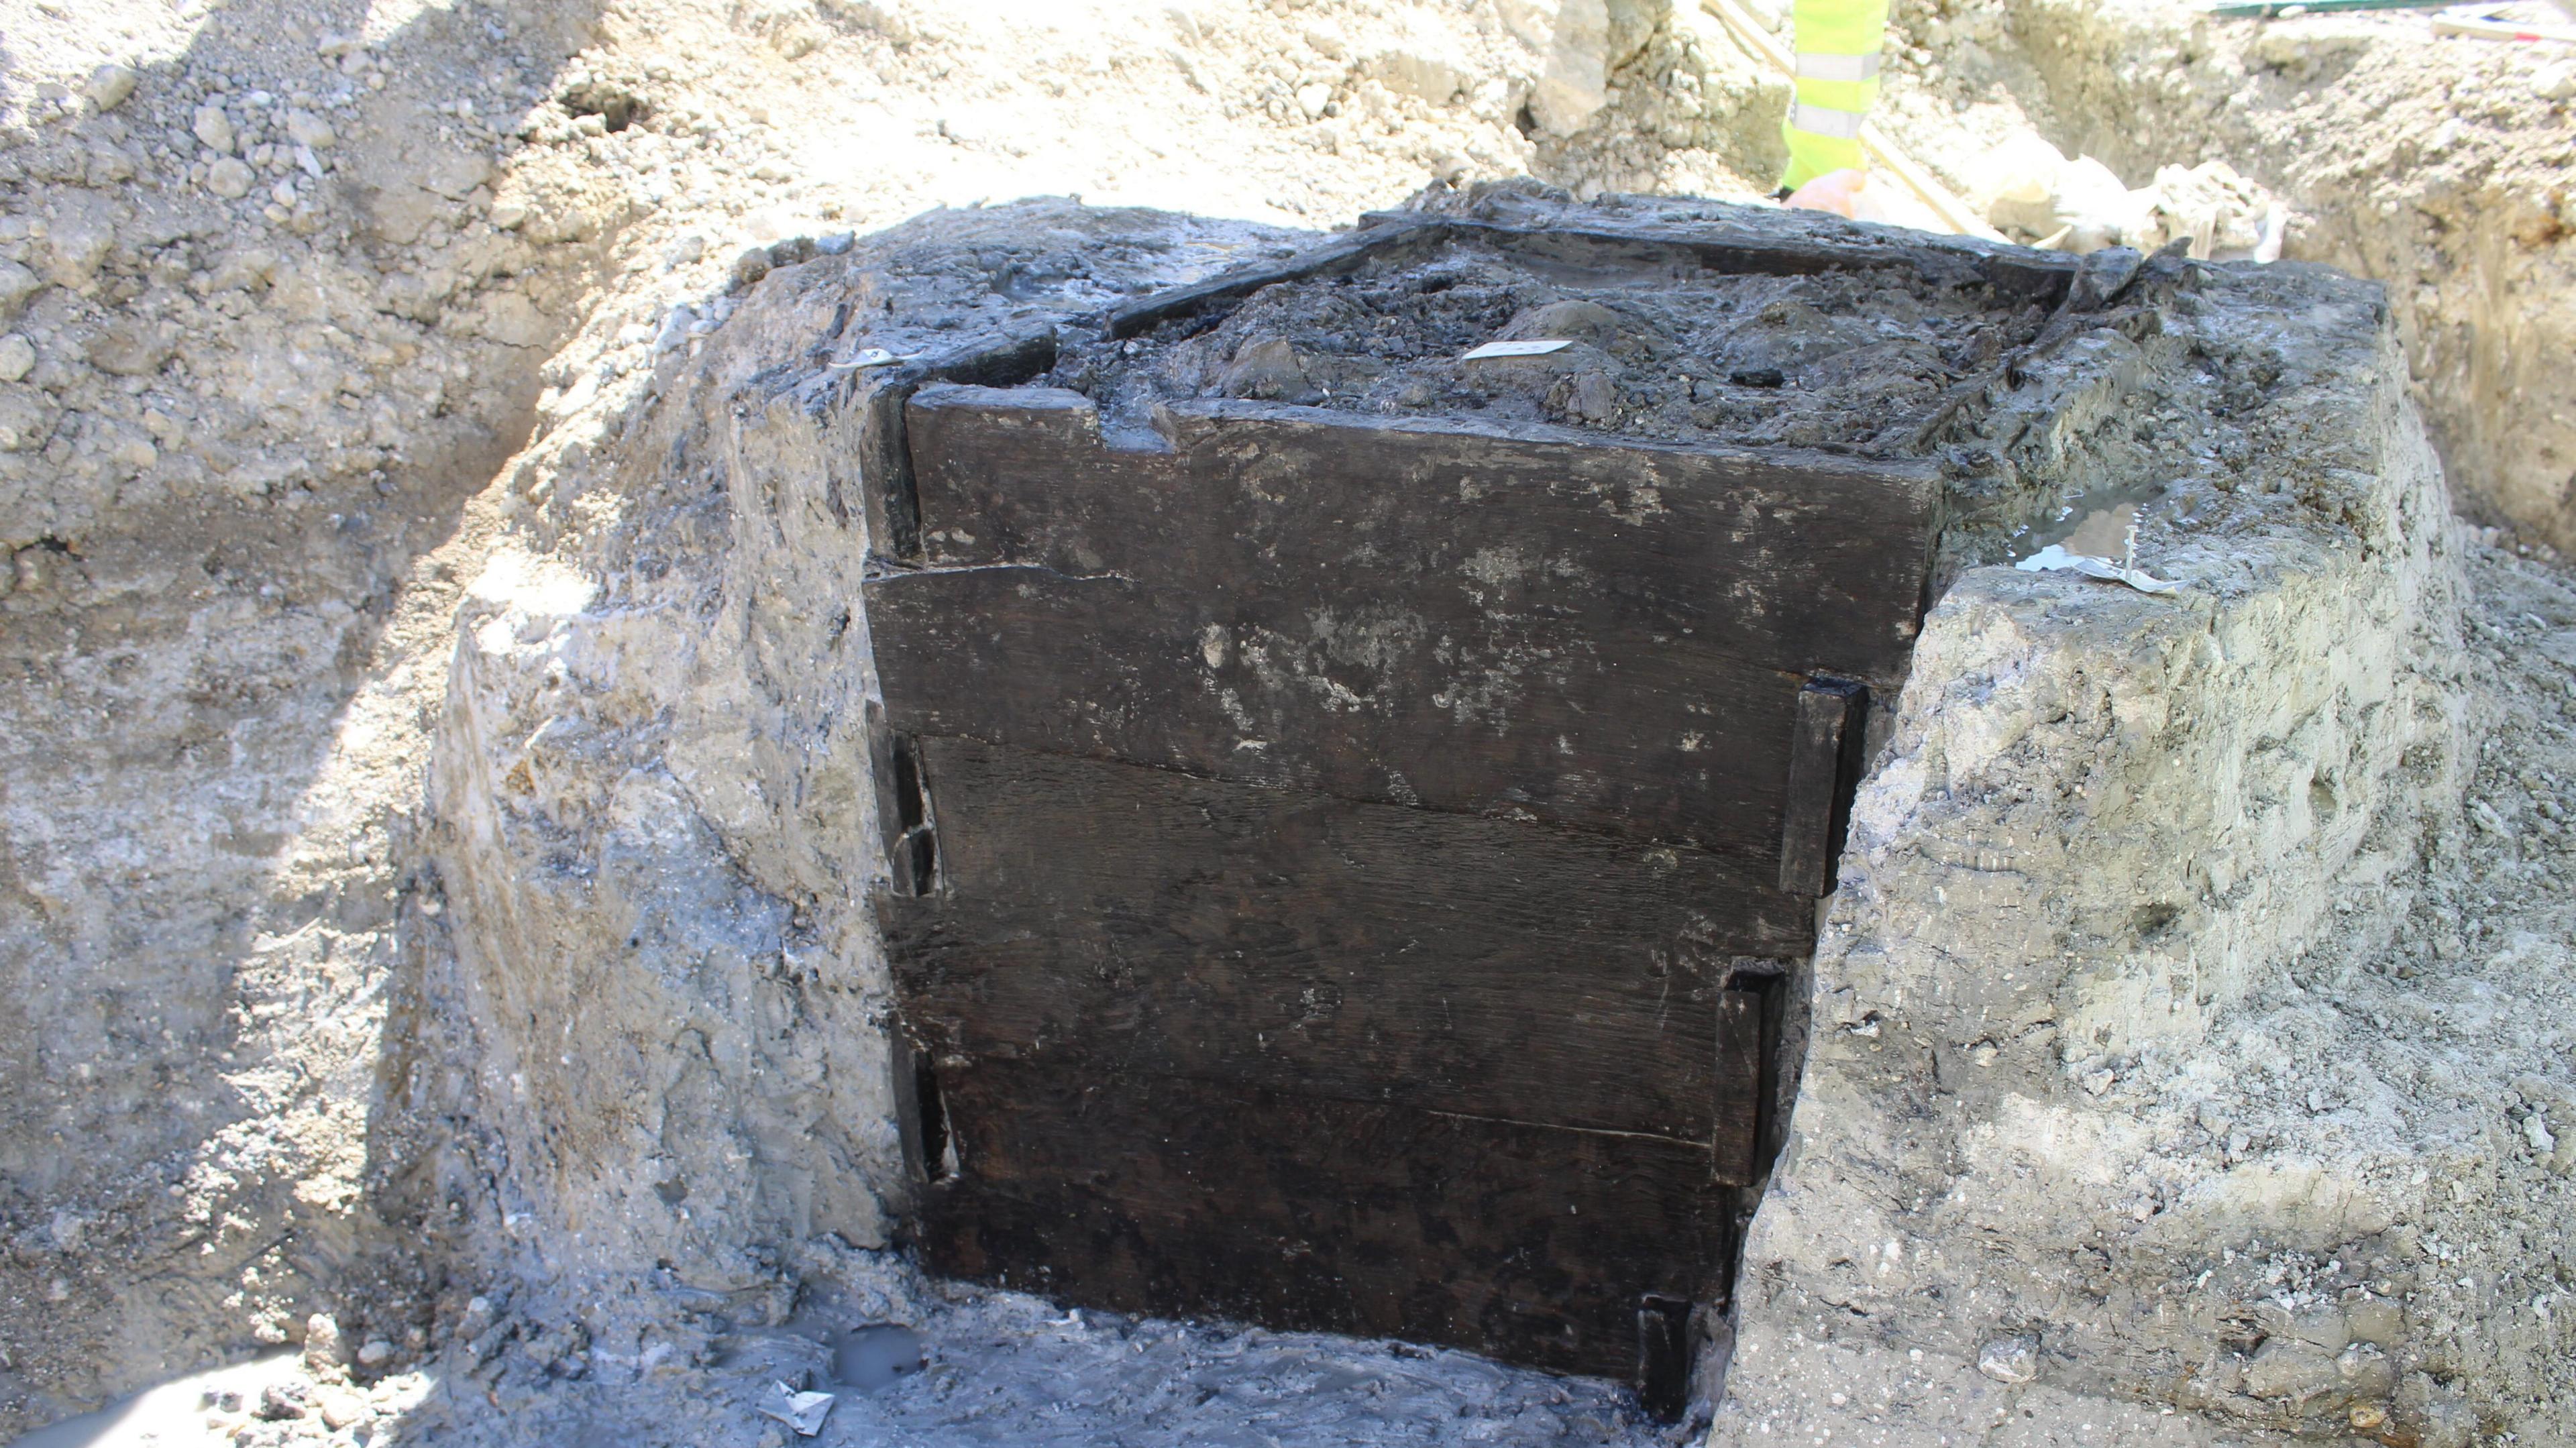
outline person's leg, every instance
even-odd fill
[[[1866,168],[1858,132],[1879,90],[1878,74],[1885,33],[1888,0],[1794,0],[1793,19],[1796,67],[1795,101],[1784,126],[1790,158],[1782,186],[1793,189],[1834,170]]]

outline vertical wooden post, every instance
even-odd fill
[[[1866,701],[1866,686],[1852,681],[1817,676],[1809,681],[1799,694],[1790,759],[1779,878],[1781,891],[1814,898],[1831,892],[1846,819]]]
[[[1649,1293],[1641,1298],[1637,1314],[1638,1362],[1635,1385],[1642,1408],[1660,1421],[1678,1421],[1688,1404],[1692,1364],[1690,1333],[1691,1303],[1685,1299]]]

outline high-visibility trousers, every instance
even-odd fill
[[[1794,0],[1795,100],[1784,126],[1790,160],[1782,185],[1794,189],[1825,173],[1866,166],[1858,134],[1877,93],[1888,9],[1887,0]]]

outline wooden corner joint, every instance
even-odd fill
[[[1831,892],[1852,794],[1858,779],[1859,753],[1866,715],[1867,688],[1856,681],[1820,675],[1810,678],[1798,696],[1786,792],[1778,887],[1786,893],[1818,898]]]

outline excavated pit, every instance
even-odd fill
[[[2455,627],[2444,505],[2372,290],[2324,271],[1991,249],[1757,209],[1497,188],[1441,197],[1304,252],[1181,218],[1044,204],[931,217],[762,281],[707,359],[670,366],[603,466],[566,462],[474,595],[434,774],[440,891],[497,1138],[519,1142],[520,1239],[568,1283],[648,1260],[683,1283],[871,1281],[877,1318],[906,1311],[864,1252],[912,1239],[933,1267],[1101,1305],[1433,1340],[1637,1384],[1661,1412],[1699,1406],[1741,1439],[1822,1394],[1804,1352],[1852,1332],[1801,1314],[1905,1273],[1867,1338],[1972,1375],[1995,1342],[2036,1341],[2068,1415],[2211,1406],[2167,1372],[2218,1295],[2194,1255],[2322,1220],[2258,1195],[2188,1244],[2076,1184],[1946,1195],[2006,1120],[2092,1136],[2083,1183],[2124,1151],[2098,1072],[2175,1052],[2315,938],[2331,879],[2393,851],[2454,782],[2456,712],[2427,643]],[[2064,1239],[2144,1301],[2201,1292],[2184,1325],[2050,1298]],[[2178,593],[2009,567],[2044,541],[2105,535]],[[1496,339],[1570,342],[1529,361],[1460,362]],[[1891,1209],[1887,1163],[1948,1163]],[[1673,1010],[1621,1013],[1659,980]]]

